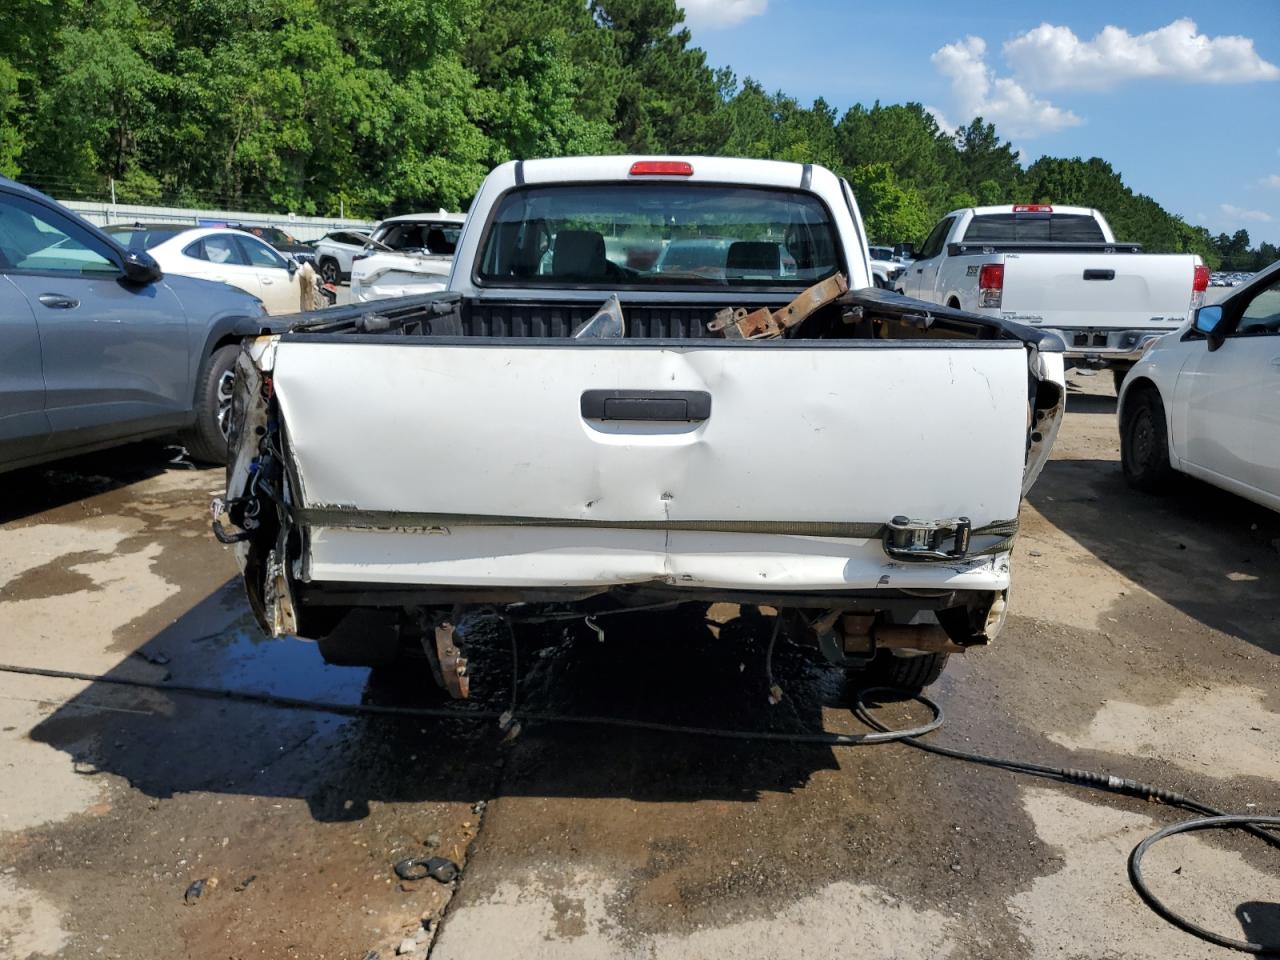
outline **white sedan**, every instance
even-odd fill
[[[1272,509],[1280,510],[1280,261],[1214,305],[1201,307],[1184,330],[1156,339],[1126,378],[1119,399],[1122,468],[1127,481],[1139,490],[1156,491],[1167,484],[1175,470],[1189,474]]]
[[[246,232],[221,228],[177,228],[169,226],[136,224],[131,226],[117,225],[105,227],[106,231],[127,247],[141,246],[155,259],[164,272],[224,282],[259,297],[270,314],[294,313],[300,310],[300,289],[297,277],[298,265],[294,260],[285,258],[265,242]]]

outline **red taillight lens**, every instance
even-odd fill
[[[1210,279],[1210,273],[1208,267],[1204,265],[1195,265],[1193,276],[1193,288],[1190,301],[1190,308],[1194,310],[1199,308],[1203,303]]]
[[[680,161],[637,161],[630,167],[630,176],[691,176],[694,172],[691,163]]]
[[[989,308],[999,308],[1002,303],[1002,294],[1004,270],[1004,264],[986,264],[981,266],[978,279],[979,293],[978,303],[980,307]]]
[[[1044,204],[1018,204],[1013,206],[1013,213],[1031,212],[1038,213],[1052,213],[1053,209],[1052,205]]]

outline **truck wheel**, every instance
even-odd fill
[[[1123,475],[1130,486],[1141,491],[1153,493],[1166,489],[1174,473],[1169,460],[1167,425],[1161,398],[1155,389],[1147,388],[1128,398],[1123,411],[1121,429],[1121,462]]]
[[[897,656],[887,650],[880,650],[868,666],[857,673],[856,680],[863,686],[881,686],[892,687],[912,692],[918,692],[936,681],[944,670],[949,658],[947,653],[922,654],[911,656]]]
[[[325,283],[336,284],[340,281],[341,272],[337,261],[331,258],[323,258],[320,262],[320,270],[321,278]]]
[[[234,382],[234,366],[241,347],[237,344],[215,349],[202,369],[198,383],[195,402],[195,423],[183,434],[182,439],[191,458],[195,461],[217,465],[226,464],[228,456],[227,434],[230,428],[231,401]]]

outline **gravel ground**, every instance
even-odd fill
[[[851,749],[703,740],[617,729],[528,726],[510,743],[489,724],[343,717],[89,683],[0,674],[0,957],[368,958],[379,957],[664,958],[724,957],[1193,958],[1228,956],[1176,932],[1145,909],[1126,883],[1125,855],[1143,834],[1180,817],[1171,810],[948,761],[900,746]],[[949,717],[939,741],[1061,765],[1105,769],[1194,794],[1220,807],[1274,814],[1280,808],[1277,659],[1280,649],[1280,516],[1194,482],[1159,500],[1130,492],[1121,480],[1109,377],[1074,378],[1069,415],[1053,459],[1024,508],[1010,621],[997,645],[954,660],[934,691]],[[174,451],[147,445],[7,476],[0,514],[0,660],[10,663],[360,703],[435,703],[423,676],[324,667],[310,643],[264,640],[247,613],[230,553],[208,536],[207,503],[221,476],[169,462]],[[765,639],[760,618],[723,607],[720,626],[650,619],[608,629],[606,640],[552,629],[522,635],[520,699],[532,707],[744,728],[853,730],[840,675],[785,643],[775,666],[786,697],[771,708],[761,671]],[[1167,900],[1229,935],[1280,938],[1280,857],[1237,837],[1180,838],[1152,852],[1147,872]],[[511,662],[505,638],[475,631],[475,699],[486,706],[508,702]],[[390,866],[403,856],[435,853],[464,865],[460,882],[398,881]]]

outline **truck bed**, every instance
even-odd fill
[[[344,306],[286,317],[263,332],[354,335],[369,334],[444,337],[530,338],[567,339],[574,329],[599,309],[599,302],[583,300],[472,299],[445,292]],[[788,339],[1001,339],[1022,341],[1048,352],[1061,351],[1061,341],[1053,334],[1001,318],[976,315],[874,288],[852,291],[792,331]],[[724,300],[701,303],[623,302],[628,339],[649,340],[720,339],[707,325],[725,305]],[[747,301],[736,305],[751,309],[766,306],[776,309],[783,301]]]

